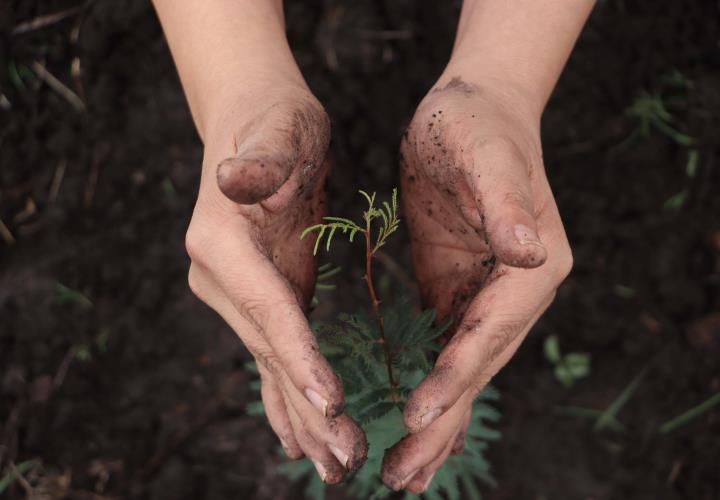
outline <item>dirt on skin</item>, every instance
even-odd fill
[[[279,445],[263,418],[246,415],[245,404],[258,398],[243,367],[249,356],[227,326],[188,291],[184,237],[198,188],[202,152],[165,42],[148,1],[100,0],[54,24],[19,35],[11,32],[25,21],[78,6],[78,0],[11,0],[0,5],[0,219],[8,230],[0,229],[0,463],[40,462],[26,477],[53,498],[212,499],[240,498],[259,499],[301,498],[301,489],[275,474]],[[720,391],[720,335],[716,318],[720,307],[720,169],[720,59],[717,46],[719,7],[710,1],[599,1],[543,117],[544,162],[574,253],[575,266],[553,304],[504,371],[493,381],[502,393],[502,440],[489,448],[498,488],[486,491],[487,499],[669,499],[708,500],[720,498],[720,414],[716,407],[669,434],[659,434],[658,426]],[[380,1],[287,2],[288,35],[308,83],[331,116],[334,169],[327,187],[332,214],[358,215],[357,188],[388,192],[398,183],[397,154],[401,138],[420,100],[432,89],[450,53],[459,2]],[[666,101],[676,128],[694,137],[699,160],[693,177],[687,176],[688,149],[658,132],[638,141],[628,141],[638,123],[624,112],[642,92],[664,92],[675,70],[693,84]],[[322,295],[315,314],[323,316],[364,305],[360,247],[339,244],[333,255],[320,257],[343,267],[336,294]],[[589,352],[592,357],[591,375],[567,390],[555,378],[541,351],[544,338],[557,333],[562,352]],[[617,416],[625,432],[593,432],[591,420],[560,415],[558,408],[570,406],[604,409],[644,370],[639,387]],[[78,112],[31,69],[36,61],[81,97],[88,111]],[[410,259],[405,232],[385,249],[399,264],[393,272],[407,280]],[[15,482],[4,497],[26,498],[22,487]],[[683,191],[685,200],[665,209],[665,202]],[[331,498],[344,498],[340,488],[331,488]]]

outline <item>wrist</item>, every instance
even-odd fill
[[[474,86],[486,97],[511,112],[525,123],[530,124],[539,129],[541,116],[546,103],[537,92],[515,79],[512,75],[505,72],[490,62],[483,62],[480,57],[469,60],[453,56],[436,84],[436,88],[442,88],[449,84],[453,79],[459,79],[466,83]]]

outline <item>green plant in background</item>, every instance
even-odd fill
[[[678,145],[687,148],[687,159],[685,167],[685,173],[688,180],[694,179],[696,174],[699,160],[699,151],[693,147],[697,142],[695,138],[678,130],[674,124],[675,120],[670,108],[682,109],[686,106],[687,94],[693,88],[693,84],[678,71],[674,70],[660,78],[660,90],[653,93],[641,92],[626,111],[626,115],[636,120],[638,124],[635,130],[622,146],[630,145],[640,139],[646,139],[655,131],[659,132],[669,138]],[[664,201],[663,208],[670,210],[678,210],[684,206],[689,196],[689,190],[687,186]]]
[[[589,353],[584,353],[572,352],[565,355],[561,354],[558,337],[553,334],[546,338],[544,344],[544,351],[546,359],[553,365],[555,378],[567,387],[571,387],[576,381],[589,375],[591,366],[591,358]]]
[[[449,320],[436,325],[434,311],[428,310],[415,314],[408,298],[403,296],[391,303],[381,302],[377,294],[372,272],[373,256],[399,227],[397,191],[393,190],[391,201],[375,207],[376,195],[360,191],[368,205],[361,223],[342,217],[325,217],[324,222],[307,228],[300,237],[316,232],[315,253],[325,237],[325,249],[329,251],[333,237],[339,232],[346,234],[351,241],[361,233],[365,242],[365,280],[371,304],[371,313],[339,314],[334,321],[312,323],[321,350],[343,381],[346,397],[346,413],[361,425],[366,434],[369,445],[368,458],[363,468],[350,476],[346,482],[346,491],[356,499],[384,498],[393,493],[382,484],[380,473],[384,452],[406,434],[402,414],[406,400],[411,391],[432,368],[432,358],[441,349],[436,340],[450,325]],[[487,427],[487,422],[497,422],[501,415],[490,403],[499,397],[497,391],[488,386],[475,401],[473,415],[467,431],[465,449],[462,454],[451,456],[437,472],[431,485],[423,495],[429,499],[459,499],[462,487],[463,498],[481,499],[478,482],[495,485],[484,453],[489,441],[500,439],[499,431]],[[307,480],[306,493],[308,498],[323,500],[326,486],[319,478],[311,462],[303,460],[281,464],[278,471],[293,480]],[[325,280],[340,271],[326,264],[318,270]],[[262,413],[262,403],[258,401],[248,406],[248,413]],[[407,498],[415,496],[406,492]]]
[[[575,406],[564,406],[556,408],[557,413],[562,415],[588,418],[594,421],[593,431],[598,432],[606,430],[612,430],[618,432],[623,432],[626,428],[618,419],[618,415],[638,389],[647,371],[643,369],[605,409],[598,409]]]
[[[4,492],[16,481],[21,480],[21,476],[35,468],[40,464],[34,460],[29,460],[6,468],[0,478],[0,495]]]

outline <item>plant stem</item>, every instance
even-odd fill
[[[396,388],[398,385],[395,379],[392,366],[394,356],[386,340],[384,326],[384,322],[379,307],[379,301],[374,286],[372,276],[372,261],[373,255],[371,237],[370,225],[368,221],[366,231],[364,232],[366,243],[366,270],[364,278],[366,282],[371,300],[372,309],[379,326],[380,336],[380,342],[382,343],[385,354],[388,377],[391,388]]]

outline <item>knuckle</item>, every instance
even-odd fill
[[[195,262],[200,262],[203,251],[203,245],[202,238],[195,229],[191,226],[186,233],[185,238],[185,245],[186,251],[191,260]]]
[[[502,203],[510,205],[518,205],[524,208],[528,206],[529,202],[526,193],[518,189],[513,189],[505,193],[502,198]]]
[[[257,352],[256,357],[259,363],[276,379],[281,375],[282,365],[279,359],[271,352]]]
[[[522,155],[516,143],[510,138],[503,136],[492,136],[483,138],[476,141],[475,148],[476,153],[486,160],[499,164],[507,163],[508,160],[522,160]]]
[[[573,264],[573,257],[572,252],[568,245],[560,254],[556,259],[553,268],[553,272],[556,283],[558,286],[565,280],[572,270]]]

